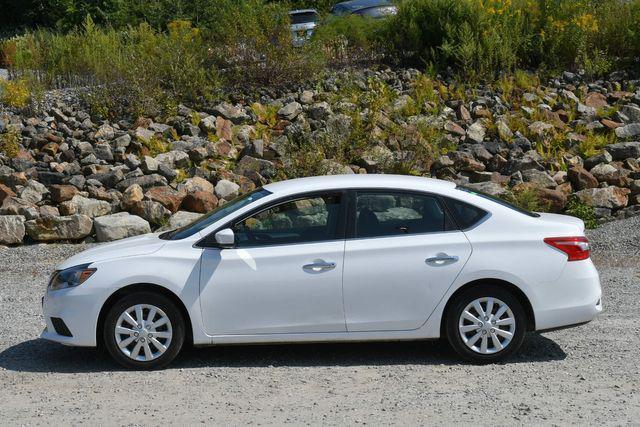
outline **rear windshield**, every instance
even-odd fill
[[[522,214],[532,217],[540,217],[540,214],[523,209],[503,199],[498,198],[475,190],[460,186],[457,187],[457,189],[468,193],[473,194],[486,199],[494,202],[503,206],[511,209]]]
[[[239,197],[227,203],[204,215],[193,222],[183,227],[162,234],[158,237],[165,240],[178,240],[186,238],[196,233],[201,231],[210,225],[222,219],[226,216],[261,198],[262,198],[272,193],[267,190],[261,188]]]
[[[295,25],[298,24],[309,23],[318,21],[318,17],[317,13],[313,12],[302,12],[290,14],[291,23]]]

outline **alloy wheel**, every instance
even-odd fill
[[[126,309],[117,319],[114,333],[117,346],[121,352],[131,359],[138,361],[147,362],[156,359],[166,352],[171,343],[173,336],[171,321],[165,312],[156,306],[149,304],[137,304]]]
[[[485,355],[494,354],[504,350],[510,343],[514,336],[516,328],[516,322],[514,314],[509,306],[499,299],[492,297],[482,297],[474,300],[467,305],[460,315],[458,323],[458,328],[460,336],[465,345],[474,352]]]

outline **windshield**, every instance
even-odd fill
[[[509,208],[513,210],[531,217],[540,217],[540,214],[523,209],[505,200],[471,189],[465,187],[457,186],[456,188],[459,190],[482,197]]]
[[[381,18],[386,17],[390,15],[395,15],[397,12],[397,8],[394,6],[384,6],[380,7],[373,7],[359,10],[354,13],[362,16],[374,18]]]
[[[299,13],[294,13],[290,14],[291,22],[293,25],[307,23],[313,23],[318,21],[318,17],[317,13],[313,12],[301,12]]]
[[[237,198],[227,203],[204,215],[193,222],[187,225],[162,234],[158,237],[165,240],[178,240],[183,239],[203,230],[210,225],[220,220],[226,216],[250,204],[251,203],[272,193],[264,189],[260,188],[252,192]]]

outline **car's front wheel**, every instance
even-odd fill
[[[504,359],[518,350],[523,342],[527,327],[527,317],[521,303],[511,292],[499,286],[491,285],[480,285],[476,288],[471,288],[457,295],[451,304],[446,314],[445,322],[446,334],[448,341],[456,352],[465,359],[477,363],[491,363]]]
[[[181,349],[185,338],[185,321],[178,307],[168,298],[160,294],[147,292],[137,292],[125,296],[114,304],[107,313],[104,324],[103,337],[106,349],[115,360],[125,367],[135,369],[160,369],[165,367],[177,356]]]

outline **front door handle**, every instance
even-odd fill
[[[304,265],[303,270],[314,273],[317,273],[334,269],[336,266],[336,262],[328,262],[321,260],[315,260],[313,263]]]
[[[449,255],[445,253],[439,253],[434,257],[426,258],[425,263],[438,266],[442,265],[454,263],[458,261],[460,257],[453,255]]]

